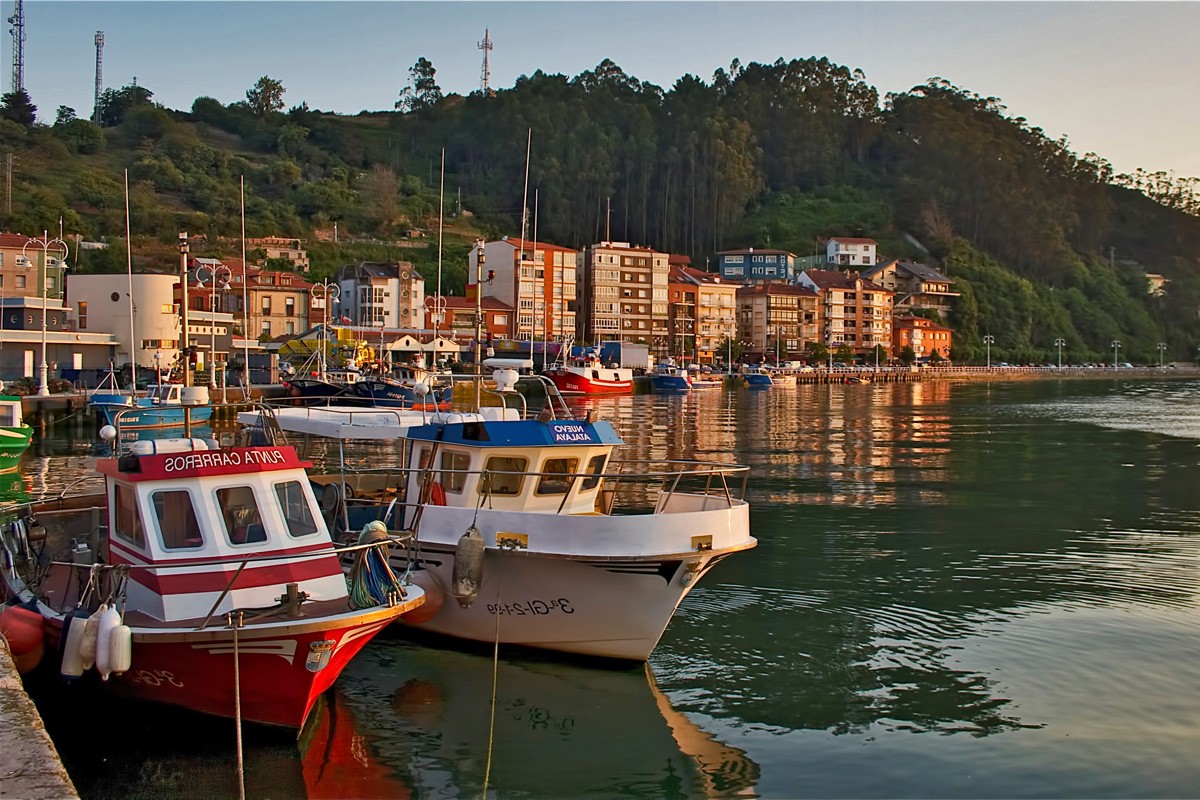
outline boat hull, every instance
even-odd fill
[[[307,620],[291,620],[263,625],[250,625],[237,631],[237,675],[235,680],[235,649],[234,630],[225,626],[225,619],[217,616],[206,630],[133,627],[131,669],[99,683],[106,691],[131,699],[166,704],[210,715],[233,718],[237,713],[236,698],[240,695],[241,717],[245,722],[300,730],[318,697],[327,690],[362,647],[392,621],[421,602],[419,593],[413,593],[400,605]],[[56,661],[63,618],[48,617],[47,652]]]
[[[744,375],[743,378],[745,385],[750,388],[767,388],[773,386],[773,381],[771,376],[763,374],[752,374],[748,375]]]
[[[122,429],[143,428],[162,428],[184,426],[184,406],[132,406],[125,404],[113,404],[94,402],[90,404],[99,412],[100,424],[116,425],[115,419],[120,412],[126,412],[120,416],[120,425]],[[191,409],[191,422],[197,424],[206,422],[212,417],[212,408],[208,406],[198,406]]]
[[[432,389],[431,393],[421,398],[417,397],[412,387],[403,384],[368,380],[356,383],[353,387],[354,395],[362,398],[375,407],[387,408],[437,410],[448,410],[452,407],[450,389]]]
[[[632,378],[611,380],[602,378],[598,379],[568,370],[552,370],[544,373],[556,386],[561,395],[616,395],[632,393],[633,385]]]
[[[729,554],[756,546],[748,531],[748,507],[742,504],[722,509],[634,516],[536,514],[480,510],[477,521],[486,545],[479,594],[469,605],[445,595],[439,611],[426,622],[400,622],[437,634],[476,641],[525,646],[590,657],[631,661],[646,661],[682,600],[710,568]],[[428,574],[424,581],[416,572],[418,584],[430,592],[453,585],[455,550],[459,536],[474,520],[474,510],[426,506],[419,527],[418,565]],[[497,538],[516,534],[527,537],[528,548],[497,547]],[[702,531],[711,537],[711,549],[697,549],[694,536]]]
[[[22,456],[30,444],[33,431],[29,425],[22,425],[12,427],[0,427],[0,473],[16,469]]]
[[[691,383],[686,377],[670,375],[656,375],[651,377],[651,384],[652,388],[655,393],[683,393],[689,391],[692,387]]]

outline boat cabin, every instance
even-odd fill
[[[606,421],[551,420],[479,421],[454,425],[432,424],[410,428],[407,435],[411,449],[406,496],[412,498],[428,496],[431,503],[455,507],[477,508],[482,504],[488,509],[573,514],[595,514],[605,506],[602,494],[603,477],[614,446],[624,443]],[[422,493],[423,482],[430,482],[427,493]]]
[[[18,428],[23,425],[22,410],[22,398],[11,395],[0,395],[0,428]]]
[[[99,461],[97,467],[105,477],[108,506],[108,532],[100,547],[107,563],[129,565],[128,604],[162,621],[197,618],[238,608],[269,607],[279,602],[279,587],[293,582],[314,601],[346,597],[342,568],[335,556],[313,557],[312,552],[331,549],[331,540],[304,469],[312,465],[299,459],[293,448],[285,446],[219,449],[202,438],[136,441],[127,455]],[[225,591],[239,569],[238,588]],[[262,560],[261,556],[274,554],[280,558]]]
[[[153,384],[146,387],[144,398],[157,405],[181,405],[182,384]]]

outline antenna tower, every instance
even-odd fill
[[[485,29],[485,39],[476,46],[483,51],[483,58],[481,78],[481,85],[483,96],[489,96],[492,94],[489,86],[490,79],[489,58],[488,53],[495,48],[490,38],[489,29]]]
[[[95,80],[94,101],[93,122],[98,125],[100,122],[100,102],[103,89],[102,70],[102,51],[105,43],[105,39],[103,31],[97,31],[95,35],[96,59]]]
[[[16,0],[14,7],[14,14],[6,19],[11,26],[10,32],[13,40],[13,51],[12,82],[11,91],[15,92],[24,91],[23,71],[24,51],[24,45],[26,38],[24,27],[23,4],[22,0]]]

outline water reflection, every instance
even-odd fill
[[[339,705],[354,718],[361,741],[364,768],[390,785],[398,781],[418,796],[481,796],[485,783],[500,796],[550,796],[716,797],[753,796],[760,769],[743,751],[715,739],[673,708],[647,668],[603,669],[529,659],[515,661],[502,657],[494,667],[491,656],[452,650],[435,650],[397,639],[376,640],[344,673],[337,692]],[[388,791],[368,791],[364,796],[396,796]],[[312,771],[312,754],[305,754],[306,773]],[[493,683],[495,687],[494,729],[491,720]]]

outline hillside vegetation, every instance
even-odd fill
[[[108,90],[102,98],[100,127],[61,107],[53,124],[36,123],[30,98],[6,94],[0,114],[0,149],[13,155],[12,207],[0,226],[28,234],[50,228],[110,242],[110,250],[81,253],[80,270],[125,269],[125,169],[136,266],[171,266],[179,230],[205,235],[207,255],[240,254],[243,177],[246,235],[291,235],[306,239],[318,277],[359,258],[413,260],[430,281],[437,272],[439,202],[445,203],[444,287],[457,294],[463,291],[467,250],[476,236],[520,235],[525,199],[527,236],[578,248],[606,237],[688,255],[702,266],[719,250],[757,245],[811,255],[829,235],[871,236],[886,256],[918,259],[941,267],[962,294],[953,319],[956,359],[978,359],[984,333],[994,336],[993,357],[1014,361],[1050,361],[1060,336],[1072,361],[1109,359],[1112,339],[1122,339],[1122,359],[1154,361],[1161,340],[1170,359],[1193,359],[1200,341],[1200,180],[1161,174],[1118,175],[1096,154],[1077,155],[1001,105],[937,78],[903,93],[881,97],[861,73],[819,58],[732,65],[707,81],[685,74],[668,90],[639,81],[608,60],[573,78],[539,71],[492,95],[442,96],[430,62],[418,60],[395,111],[335,116],[298,103],[285,112],[283,82],[264,76],[238,104],[199,97],[187,112],[159,107],[146,86]],[[1145,272],[1169,278],[1165,297],[1149,295]],[[425,229],[424,247],[397,246],[413,228]],[[526,145],[531,149],[526,200]]]

